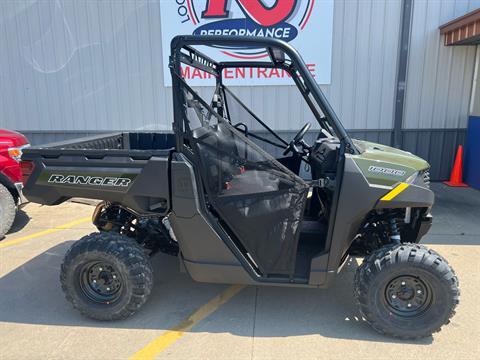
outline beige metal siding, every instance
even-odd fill
[[[0,5],[0,92],[0,126],[24,130],[66,130],[169,129],[171,122],[171,89],[163,87],[161,47],[169,44],[161,44],[160,13],[158,1],[105,0],[101,1],[69,0],[37,1],[1,0]],[[335,1],[332,70],[332,84],[323,87],[348,129],[386,129],[392,126],[393,96],[400,10],[400,1]],[[295,88],[286,86],[276,87],[247,87],[235,89],[272,127],[283,130],[297,129],[312,117]]]
[[[465,128],[467,122],[474,67],[475,47],[471,46],[445,47],[440,37],[439,26],[480,6],[480,1],[476,0],[464,1],[454,1],[416,0],[414,6],[410,53],[408,67],[404,127],[409,129],[422,128]]]
[[[131,129],[171,129],[171,89],[163,87],[162,52],[161,34],[159,1],[104,0],[100,1],[72,0],[40,1],[1,0],[0,5],[0,126],[22,130],[63,131],[87,131]],[[358,0],[335,1],[332,62],[332,84],[323,88],[347,129],[391,129],[393,120],[393,107],[401,6],[401,0],[378,1]],[[460,1],[415,0],[412,37],[408,74],[405,124],[407,128],[465,127],[473,72],[474,49],[470,47],[445,48],[439,37],[438,25],[480,6],[480,0]],[[312,118],[295,87],[250,87],[236,88],[241,97],[271,126],[279,130],[295,130]],[[204,94],[212,90],[203,88]]]

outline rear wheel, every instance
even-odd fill
[[[115,320],[127,318],[139,310],[149,297],[153,284],[153,273],[149,259],[142,248],[131,239],[117,233],[100,232],[86,236],[75,243],[68,251],[62,264],[60,280],[67,299],[78,310],[87,317],[99,320]]]
[[[4,236],[10,229],[14,221],[16,212],[16,205],[15,200],[10,192],[4,185],[0,184],[0,241]]]
[[[455,313],[455,308],[458,303],[459,296],[458,281],[453,270],[446,261],[438,253],[423,246],[415,244],[402,244],[382,248],[368,256],[357,270],[354,283],[356,299],[363,317],[378,332],[391,336],[406,339],[424,338],[440,330],[441,326],[449,323],[450,319]]]

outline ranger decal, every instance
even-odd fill
[[[81,185],[86,185],[107,186],[122,187],[126,187],[131,183],[131,179],[127,178],[117,177],[103,177],[93,176],[71,175],[66,175],[52,174],[47,181],[50,183],[62,184]]]

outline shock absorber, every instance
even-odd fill
[[[400,244],[401,242],[401,236],[397,222],[397,218],[395,216],[391,216],[389,220],[390,228],[390,241],[394,244]]]

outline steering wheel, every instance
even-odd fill
[[[291,151],[297,154],[303,154],[303,152],[299,150],[297,146],[301,145],[305,148],[310,148],[310,147],[303,139],[303,138],[309,129],[310,129],[311,125],[310,123],[306,123],[296,135],[286,148],[284,152],[283,153],[284,157],[286,155]]]

